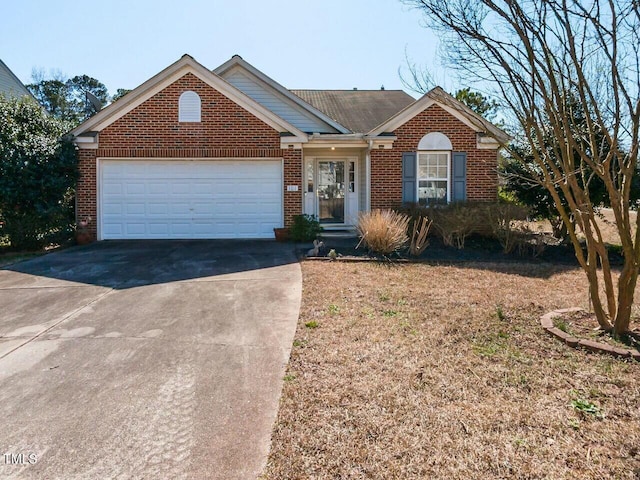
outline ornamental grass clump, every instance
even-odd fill
[[[408,242],[407,232],[410,218],[407,215],[390,210],[373,210],[373,211],[360,214],[357,229],[361,239],[358,246],[363,245],[371,252],[377,254],[387,256],[405,247]]]

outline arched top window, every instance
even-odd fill
[[[179,122],[201,122],[201,100],[198,94],[192,91],[185,91],[180,95],[179,102]]]
[[[418,150],[434,150],[443,151],[452,150],[452,146],[451,142],[447,136],[442,133],[438,132],[432,132],[422,137],[418,145]]]
[[[448,137],[442,133],[438,132],[433,132],[424,136],[419,142],[417,155],[418,165],[418,183],[418,201],[423,204],[442,203],[446,203],[450,201],[451,193],[451,158],[452,144]]]

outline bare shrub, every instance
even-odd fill
[[[358,249],[362,245],[366,246],[371,252],[383,255],[388,255],[401,249],[406,246],[408,239],[407,233],[409,222],[409,217],[404,214],[390,210],[375,210],[360,214],[357,229],[361,239],[357,247]]]
[[[523,229],[523,221],[527,219],[528,210],[524,207],[512,203],[500,202],[493,202],[486,205],[485,212],[485,217],[488,221],[492,231],[492,235],[498,240],[502,247],[505,254],[513,252],[521,241],[527,237],[526,233]]]
[[[421,216],[413,221],[412,233],[409,251],[412,256],[419,256],[429,244],[428,238],[428,234],[433,222],[427,216]]]
[[[541,232],[532,231],[528,226],[524,225],[516,241],[516,248],[520,256],[531,256],[535,258],[539,257],[546,249],[548,242],[547,236]],[[554,241],[558,242],[557,238],[551,236]]]
[[[457,202],[446,206],[430,207],[429,214],[433,221],[433,225],[445,245],[450,246],[454,246],[460,249],[464,249],[466,238],[471,235],[479,233],[485,223],[482,219],[483,210],[478,204]]]

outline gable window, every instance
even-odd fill
[[[417,196],[418,202],[422,204],[445,203],[449,202],[451,198],[450,187],[451,172],[450,172],[452,144],[447,136],[439,132],[433,132],[424,136],[420,141],[418,145],[417,160],[418,165],[417,172],[417,186],[418,192]]]
[[[184,91],[179,98],[179,122],[190,122],[194,123],[201,122],[201,101],[199,95],[192,91]]]
[[[424,151],[426,152],[418,152],[418,202],[421,204],[446,203],[449,201],[449,182],[450,174],[449,170],[450,160],[450,152]]]

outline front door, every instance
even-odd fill
[[[321,224],[344,224],[345,220],[345,160],[334,160],[328,161],[320,160],[317,164],[317,197],[318,219]]]

